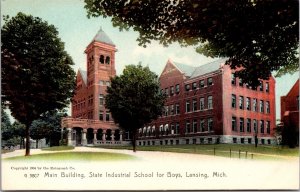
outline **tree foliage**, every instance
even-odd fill
[[[71,67],[73,63],[72,59],[64,49],[64,44],[58,36],[58,32],[55,27],[37,17],[26,15],[22,13],[18,13],[15,17],[9,18],[8,16],[4,18],[5,22],[1,30],[2,45],[1,49],[2,65],[2,89],[3,99],[8,105],[14,117],[20,122],[26,125],[26,136],[27,140],[26,147],[26,155],[29,155],[29,127],[34,119],[38,119],[42,113],[56,109],[61,109],[67,106],[74,93],[75,83],[75,73]]]
[[[107,88],[107,94],[105,98],[105,105],[110,111],[115,122],[123,129],[129,132],[132,138],[133,149],[135,152],[135,146],[137,130],[146,124],[156,119],[160,115],[161,115],[165,99],[165,96],[160,92],[160,88],[158,78],[156,74],[150,71],[149,67],[143,67],[140,65],[128,65],[124,70],[122,75],[115,77],[111,79],[111,86]]]
[[[178,42],[183,46],[193,45],[197,47],[197,52],[212,57],[225,57],[229,59],[225,62],[235,69],[240,69],[235,75],[240,77],[250,85],[256,87],[259,83],[258,79],[268,79],[272,72],[276,71],[279,76],[288,72],[292,73],[298,70],[299,19],[299,2],[295,0],[249,0],[245,1],[227,0],[204,0],[200,1],[196,0],[166,0],[162,1],[142,0],[85,0],[85,7],[89,16],[98,17],[98,16],[111,17],[113,25],[121,30],[132,28],[140,33],[137,40],[139,44],[145,46],[153,40],[157,40],[164,45],[168,45],[174,42]]]

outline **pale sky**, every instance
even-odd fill
[[[116,54],[116,65],[117,75],[121,74],[125,65],[132,64],[137,64],[141,61],[143,65],[148,65],[151,70],[157,74],[160,75],[166,63],[169,58],[174,61],[194,66],[198,66],[206,63],[215,60],[196,53],[195,47],[181,47],[177,44],[173,44],[168,47],[164,47],[157,42],[153,42],[145,48],[138,46],[137,39],[139,33],[132,31],[126,31],[120,32],[118,28],[114,28],[109,18],[103,18],[101,17],[88,19],[83,0],[1,0],[1,27],[3,24],[2,15],[7,15],[14,16],[19,12],[39,17],[56,27],[59,32],[59,36],[65,44],[65,49],[71,56],[75,64],[73,68],[76,72],[80,68],[86,71],[86,58],[84,52],[85,48],[91,41],[97,32],[101,27],[114,43],[119,51]],[[286,75],[280,78],[276,78],[276,118],[280,118],[280,96],[286,95],[296,81],[299,76],[299,72],[292,75]]]

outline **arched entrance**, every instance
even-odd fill
[[[106,139],[107,141],[111,141],[112,139],[112,130],[111,129],[107,129],[106,132]]]
[[[102,129],[98,129],[97,131],[96,138],[98,140],[102,140],[103,132],[103,130]]]
[[[114,134],[114,138],[116,141],[120,141],[120,130],[118,129],[116,129]]]
[[[74,127],[76,128],[73,128],[73,135],[72,133],[73,137],[72,140],[75,140],[75,144],[76,146],[81,145],[82,145],[82,136],[83,128],[78,127]]]
[[[92,128],[88,128],[87,131],[87,137],[86,135],[87,139],[87,144],[93,144],[93,140],[94,136],[93,133],[93,129]]]

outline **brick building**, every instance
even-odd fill
[[[286,96],[281,96],[281,120],[285,128],[293,129],[293,131],[297,137],[296,136],[297,142],[296,144],[299,144],[299,79],[298,79],[293,86]]]
[[[110,84],[110,78],[116,76],[115,63],[115,54],[117,50],[115,45],[102,29],[100,29],[91,42],[85,50],[87,60],[86,71],[79,69],[77,73],[76,84],[76,91],[72,101],[72,117],[62,118],[62,128],[68,130],[68,145],[107,144],[122,144],[122,132],[114,122],[109,112],[104,105],[104,97],[106,93],[106,89]]]
[[[168,60],[163,71],[160,76],[160,81],[162,90],[167,96],[164,113],[161,117],[149,124],[139,130],[139,136],[138,145],[162,145],[185,144],[216,143],[229,143],[254,144],[256,135],[258,139],[258,144],[271,144],[275,142],[274,138],[275,116],[275,80],[272,76],[268,81],[263,80],[257,89],[253,89],[242,82],[240,79],[233,76],[233,72],[228,65],[224,65],[225,60],[223,59],[197,67],[193,67]]]

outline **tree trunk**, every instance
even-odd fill
[[[38,149],[38,141],[40,140],[36,139],[36,149]]]
[[[26,148],[25,152],[25,156],[29,156],[30,154],[30,133],[29,126],[27,123],[26,126],[25,134],[26,140],[26,144],[25,148]]]
[[[257,148],[258,143],[258,139],[256,134],[255,136],[255,147]]]

